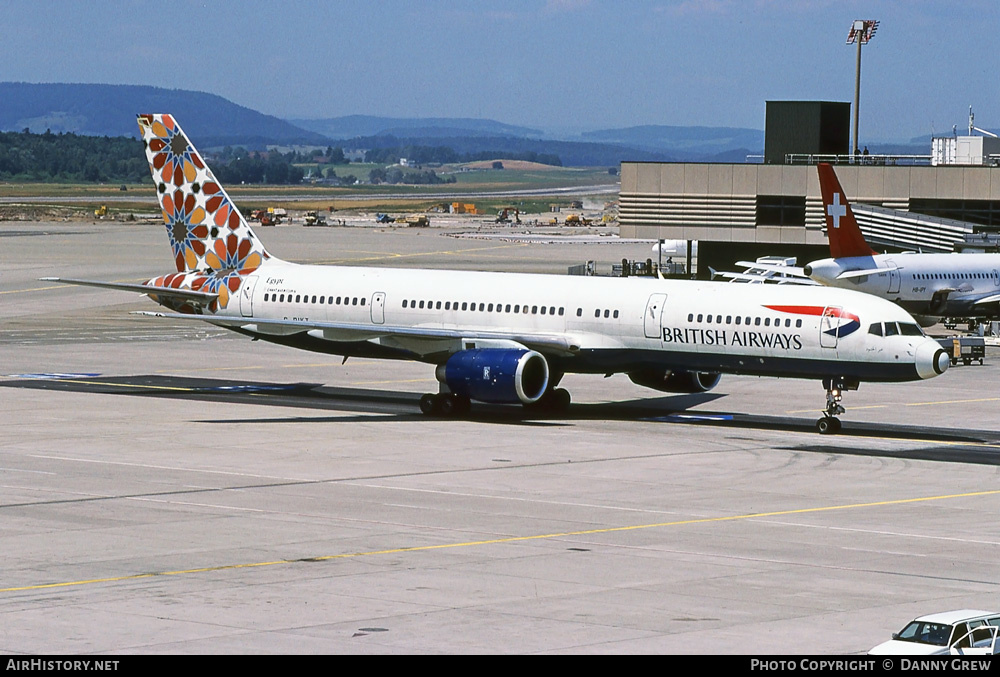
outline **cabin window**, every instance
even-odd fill
[[[487,308],[487,312],[493,312],[494,306],[494,304],[493,303],[489,303]]]
[[[577,313],[577,317],[582,317],[582,308],[578,308]],[[689,315],[689,321],[691,319]]]
[[[737,325],[741,325],[742,318],[740,316],[736,316],[735,320],[735,324]]]
[[[605,309],[603,313],[604,318],[607,319],[609,316],[609,310]]]
[[[687,320],[689,322],[693,322],[694,315],[692,314],[694,313],[689,313]]]
[[[508,313],[511,312],[511,306],[510,304],[506,304],[504,311]]]
[[[703,314],[698,314],[697,318],[697,322],[701,323],[703,320]]]
[[[795,324],[796,328],[801,328],[802,326],[802,321],[801,319],[797,319]]]
[[[619,316],[619,310],[615,310],[613,313],[613,316],[616,320]]]
[[[710,324],[713,322],[713,316],[709,315],[706,317],[706,321],[709,325]]]
[[[545,306],[542,306],[541,309],[541,314],[544,315],[546,314],[546,310],[547,310]]]
[[[559,316],[563,316],[564,314],[564,307],[560,307],[558,311]]]
[[[402,302],[402,306],[404,309],[408,307],[408,300],[405,300],[405,298]]]
[[[596,311],[595,309],[595,313],[594,317],[599,319],[600,315],[600,311],[598,308]]]
[[[754,317],[754,325],[756,326],[760,326],[761,324],[761,319],[760,317],[756,317],[755,319]]]

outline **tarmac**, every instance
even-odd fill
[[[419,395],[437,389],[430,365],[314,355],[256,341],[214,327],[129,315],[156,305],[129,293],[40,282],[43,275],[137,282],[171,271],[171,254],[162,226],[80,222],[42,223],[0,222],[0,550],[0,653],[15,654],[626,654],[859,655],[920,614],[963,608],[1000,609],[1000,429],[997,349],[989,348],[985,366],[958,365],[936,380],[914,384],[865,384],[846,395],[842,435],[821,436],[813,431],[825,394],[816,382],[728,376],[709,394],[671,396],[634,386],[626,377],[566,376],[573,403],[566,414],[535,417],[516,407],[474,405],[469,420],[424,418],[417,409]],[[649,244],[552,244],[448,237],[445,229],[281,227],[257,230],[272,254],[295,261],[562,273],[573,264],[648,258]]]

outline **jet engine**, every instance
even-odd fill
[[[721,378],[721,374],[716,372],[704,372],[673,370],[661,367],[648,367],[641,370],[628,372],[628,376],[635,384],[663,392],[678,393],[697,393],[709,391],[718,384]]]
[[[544,356],[535,351],[524,349],[507,349],[487,348],[461,351],[454,354],[443,364],[437,367],[435,374],[438,380],[446,385],[452,393],[482,402],[504,404],[531,404],[538,401],[545,393],[549,380],[549,368]]]

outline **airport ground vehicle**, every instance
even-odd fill
[[[823,382],[827,405],[816,427],[822,434],[839,431],[843,391],[857,389],[861,381],[903,382],[934,378],[949,368],[948,358],[941,346],[925,335],[906,311],[883,299],[851,291],[817,286],[744,285],[740,288],[713,282],[635,277],[610,278],[468,271],[301,265],[271,256],[170,114],[138,116],[176,270],[139,284],[53,278],[44,279],[143,293],[168,310],[147,315],[215,324],[257,340],[333,355],[418,361],[434,365],[440,391],[421,398],[421,411],[433,415],[459,415],[474,401],[558,410],[570,405],[569,392],[557,387],[564,374],[625,374],[640,386],[667,393],[702,393],[715,387],[723,373],[813,379]]]
[[[943,338],[937,340],[948,353],[952,366],[957,365],[960,361],[965,365],[970,365],[974,360],[978,360],[980,365],[984,364],[985,352],[985,338],[974,336],[961,336],[963,337]]]
[[[968,653],[972,650],[981,649],[980,653],[996,650],[996,630],[1000,625],[1000,612],[969,609],[958,610],[931,614],[916,618],[898,632],[893,634],[891,639],[872,648],[868,653],[872,655],[924,655],[947,654],[954,652]]]

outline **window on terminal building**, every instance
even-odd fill
[[[771,226],[805,226],[805,196],[758,195],[756,199],[756,224]]]

